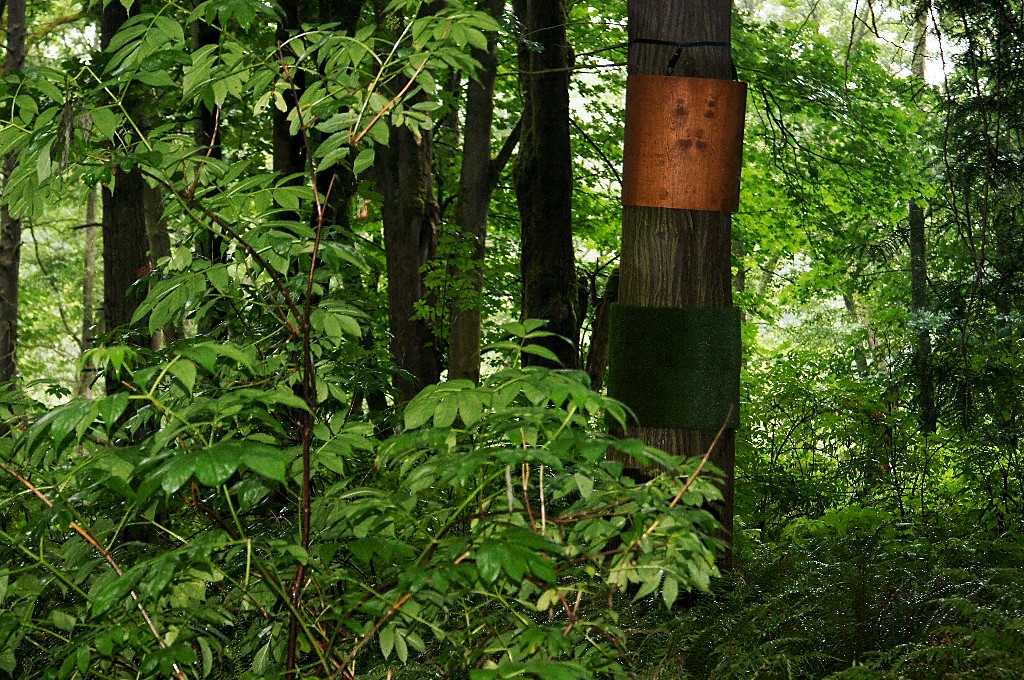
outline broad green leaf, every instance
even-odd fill
[[[265,446],[249,444],[245,448],[241,460],[249,469],[266,478],[283,484],[287,484],[287,472],[290,461],[289,457],[285,452]]]
[[[236,470],[241,460],[241,448],[233,442],[229,443],[215,444],[195,455],[195,474],[198,481],[206,486],[218,486],[224,483]]]

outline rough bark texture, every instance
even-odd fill
[[[140,198],[145,192],[145,183],[140,172],[134,169],[127,172],[120,172],[115,175],[111,184],[104,187],[102,193],[102,226],[104,257],[104,328],[107,335],[128,331],[131,319],[145,292],[134,283],[148,270],[148,242],[144,204]],[[104,8],[101,19],[101,46],[104,50],[129,16],[121,2],[112,2]],[[141,119],[138,103],[132,96],[125,96],[123,102],[128,114]],[[112,393],[122,388],[116,376],[108,375],[106,382],[107,393]],[[146,344],[137,337],[115,337],[110,340],[115,343],[129,341],[135,344]],[[132,13],[138,11],[138,3],[134,3]]]
[[[601,391],[603,387],[608,361],[611,321],[611,307],[618,301],[619,279],[619,270],[615,269],[609,276],[605,288],[604,294],[597,305],[587,360],[586,369],[591,381],[591,388],[596,391]]]
[[[726,213],[629,206],[623,208],[623,235],[619,297],[621,304],[650,307],[709,308],[732,307],[731,256],[731,215]],[[676,42],[729,42],[731,3],[721,0],[698,0],[693,2],[649,0],[628,1],[630,50],[628,67],[630,75],[663,75],[676,47],[634,42],[646,39]],[[628,433],[668,452],[685,456],[703,455],[717,434],[710,431],[637,427]],[[731,80],[734,72],[728,47],[683,48],[673,75]],[[735,432],[727,429],[711,455],[711,461],[727,475],[722,486],[724,502],[716,510],[727,536],[732,534],[734,478]],[[723,566],[731,566],[731,554],[724,555]]]
[[[918,314],[925,312],[928,305],[926,249],[925,209],[915,201],[911,201],[908,210],[911,281],[911,311]],[[926,326],[918,331],[914,349],[913,366],[918,388],[917,407],[921,431],[927,435],[935,432],[937,421],[934,383],[931,356],[932,352],[930,332]],[[915,47],[912,65],[912,75],[923,83],[925,75],[925,67],[928,9],[926,4],[919,11],[915,27]]]
[[[378,179],[383,196],[382,213],[387,264],[389,318],[391,337],[391,355],[397,366],[405,374],[396,376],[395,385],[400,401],[408,400],[427,384],[437,382],[440,374],[440,358],[435,338],[425,321],[412,318],[416,311],[415,304],[426,296],[421,267],[433,256],[436,249],[436,227],[438,220],[438,207],[434,198],[431,171],[433,158],[432,137],[425,130],[418,142],[406,126],[391,130],[390,145],[377,148],[377,165]]]
[[[147,240],[149,251],[149,261],[151,266],[155,268],[161,260],[171,256],[171,241],[168,226],[163,216],[163,192],[161,188],[146,185],[143,197],[146,217]],[[183,329],[177,324],[168,324],[155,333],[151,340],[152,349],[160,349],[174,343],[183,336]]]
[[[571,214],[573,185],[570,134],[569,89],[571,54],[566,35],[567,4],[565,0],[514,0],[513,5],[525,34],[518,50],[523,98],[523,122],[519,153],[514,174],[521,225],[521,273],[523,285],[523,317],[548,320],[547,329],[569,340],[553,338],[542,343],[554,352],[564,367],[575,368],[579,362],[576,312],[578,280],[575,269]],[[524,355],[524,362],[546,363],[535,357]]]
[[[494,105],[494,85],[497,68],[497,45],[495,36],[490,36],[487,51],[473,49],[473,56],[480,64],[476,78],[468,83],[458,209],[458,223],[465,237],[475,242],[473,276],[474,291],[478,296],[483,290],[483,270],[489,206],[495,182],[492,171],[491,140]],[[475,304],[466,309],[455,308],[450,329],[448,379],[467,379],[478,382],[480,373],[481,307]],[[477,7],[499,19],[504,6],[503,0],[482,0]]]
[[[0,383],[7,383],[17,378],[17,361],[20,253],[22,225],[20,219],[13,219],[6,202],[0,209]],[[7,4],[7,49],[5,65],[3,71],[5,75],[20,73],[23,69],[26,55],[26,0],[9,0]],[[4,189],[17,166],[17,155],[12,151],[3,158],[3,183]]]
[[[83,354],[93,348],[97,332],[95,317],[96,298],[95,293],[99,239],[96,225],[98,194],[95,188],[90,188],[87,198],[84,233],[84,257],[82,303],[83,308],[80,347],[80,352]],[[75,396],[84,397],[92,397],[92,383],[95,378],[95,369],[84,364],[74,391]]]

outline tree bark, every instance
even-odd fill
[[[304,0],[283,0],[280,4],[284,14],[277,30],[278,45],[281,49],[279,57],[283,63],[288,64],[287,70],[288,86],[283,95],[287,107],[285,111],[273,108],[272,140],[273,169],[284,176],[306,173],[305,147],[301,134],[293,136],[290,132],[290,122],[287,117],[296,107],[305,85],[303,71],[294,67],[293,53],[283,45],[300,29],[306,8]]]
[[[96,301],[95,290],[97,268],[98,242],[98,231],[96,227],[97,211],[97,189],[91,186],[87,197],[84,234],[84,257],[82,303],[83,309],[81,331],[80,351],[83,355],[94,347],[96,335],[95,314]],[[92,384],[95,377],[95,370],[87,364],[82,367],[74,392],[75,396],[88,397],[92,396]]]
[[[628,306],[684,308],[727,308],[732,306],[731,255],[731,217],[730,213],[633,206],[624,206],[619,302]],[[663,75],[676,50],[674,45],[650,44],[636,40],[656,40],[674,43],[730,42],[731,3],[720,0],[673,1],[628,0],[630,49],[628,69],[630,75]],[[672,75],[730,80],[735,77],[729,49],[725,46],[699,46],[680,50]],[[675,455],[701,456],[711,447],[716,431],[642,427],[631,427],[628,434]],[[727,428],[711,454],[711,462],[726,475],[721,488],[724,500],[715,510],[728,538],[733,530],[735,431]],[[721,560],[723,568],[731,567],[731,550]]]
[[[608,362],[612,305],[618,301],[619,279],[619,270],[615,269],[609,276],[605,288],[604,294],[597,305],[594,317],[594,324],[590,339],[590,346],[587,358],[586,369],[591,381],[591,388],[596,391],[602,391]]]
[[[458,223],[465,238],[474,242],[472,277],[474,297],[479,298],[483,289],[483,271],[489,206],[496,179],[492,170],[491,145],[494,104],[494,86],[497,69],[497,36],[489,36],[487,51],[474,49],[471,55],[481,64],[475,76],[468,84],[458,208]],[[450,330],[448,379],[468,379],[475,382],[479,380],[481,343],[481,306],[474,301],[472,305],[455,306]],[[477,7],[499,19],[505,3],[501,0],[481,0]]]
[[[915,200],[911,200],[908,209],[911,291],[911,313],[920,317],[928,308],[925,209]],[[921,432],[927,435],[935,432],[937,423],[934,383],[931,356],[932,350],[930,332],[926,325],[922,325],[916,334],[913,359],[913,368],[917,383],[917,408]],[[915,44],[912,65],[912,76],[924,84],[928,14],[929,4],[925,3],[920,9],[915,22]]]
[[[145,192],[145,183],[141,174],[136,168],[126,172],[117,172],[102,192],[103,217],[102,224],[104,256],[104,329],[107,334],[127,333],[121,337],[111,337],[112,342],[129,342],[137,345],[146,343],[140,337],[142,327],[129,329],[131,319],[144,294],[142,288],[134,285],[148,270],[148,242],[144,204],[140,198]],[[129,13],[120,2],[112,2],[104,8],[101,18],[101,48],[106,49],[113,37],[128,18]],[[129,94],[122,99],[125,109],[138,120],[141,116],[137,100]],[[121,389],[118,377],[109,373],[105,381],[108,394]],[[132,6],[132,13],[138,12],[138,2]]]
[[[0,383],[10,383],[16,379],[17,375],[20,251],[22,227],[21,220],[12,217],[6,201],[0,209]],[[3,71],[5,75],[19,74],[23,71],[26,54],[26,0],[9,0],[7,4],[7,48],[6,61]],[[3,158],[3,184],[4,190],[17,166],[17,154],[13,150]]]
[[[570,139],[569,89],[571,56],[566,34],[567,0],[514,0],[513,5],[524,32],[519,48],[520,79],[523,95],[523,123],[519,154],[513,171],[521,223],[521,272],[523,288],[522,317],[548,320],[547,329],[569,340],[550,338],[540,343],[549,348],[558,358],[562,367],[575,369],[578,365],[577,280],[572,237],[572,153]],[[524,355],[524,363],[548,364],[534,356]]]
[[[438,207],[434,196],[432,180],[433,146],[431,132],[423,130],[419,141],[405,126],[391,129],[389,146],[377,148],[377,173],[383,196],[382,212],[388,281],[388,314],[391,334],[390,351],[393,359],[401,372],[394,381],[399,401],[406,401],[427,385],[438,381],[440,374],[440,356],[435,338],[427,323],[421,319],[413,319],[417,302],[424,299],[426,292],[421,269],[436,252],[436,228],[438,221]]]

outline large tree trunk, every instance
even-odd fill
[[[145,192],[145,183],[141,174],[136,168],[126,172],[117,173],[102,191],[102,225],[104,256],[104,328],[108,335],[128,331],[131,320],[144,294],[140,286],[133,286],[148,269],[148,241],[144,203],[140,198]],[[130,15],[121,2],[111,2],[103,10],[101,21],[101,48],[106,49],[113,37]],[[123,103],[127,112],[139,121],[141,117],[138,103],[132,96],[124,96]],[[121,388],[117,376],[109,373],[106,380],[107,393],[113,393]],[[134,344],[146,344],[140,337],[111,337],[112,343],[128,340]],[[138,11],[138,2],[132,6],[132,14]],[[133,331],[141,333],[141,326]]]
[[[474,292],[479,296],[483,289],[483,268],[490,201],[496,179],[492,170],[491,143],[494,102],[494,86],[497,69],[497,47],[496,36],[490,36],[487,51],[473,49],[473,57],[481,63],[475,79],[471,79],[468,85],[458,209],[458,223],[466,239],[474,243],[472,275]],[[458,306],[454,309],[450,332],[448,379],[467,379],[478,382],[480,371],[481,320],[481,306],[474,301],[472,305]],[[505,4],[503,0],[481,0],[477,7],[499,19]]]
[[[514,0],[513,5],[525,33],[518,49],[524,110],[520,148],[514,174],[521,225],[521,272],[523,288],[522,316],[548,320],[547,329],[570,341],[554,338],[541,343],[554,352],[563,367],[576,368],[578,364],[577,280],[572,237],[572,155],[570,139],[569,83],[572,60],[566,34],[567,0]],[[525,362],[547,363],[525,354]]]
[[[421,269],[436,251],[436,227],[438,220],[438,207],[434,196],[432,180],[433,146],[430,131],[422,131],[419,142],[406,127],[391,129],[389,146],[377,148],[377,173],[383,196],[382,212],[388,279],[388,312],[391,336],[391,356],[402,373],[394,378],[399,400],[406,401],[427,385],[438,381],[440,374],[440,356],[435,337],[425,320],[413,318],[417,302],[423,300],[426,292]]]
[[[697,211],[624,205],[619,303],[628,306],[655,308],[728,308],[732,306],[731,253],[731,215],[726,212]],[[677,49],[672,45],[653,44],[639,41],[652,40],[680,43],[729,43],[731,3],[721,0],[668,0],[629,0],[630,75],[662,75]],[[680,50],[672,75],[728,80],[735,77],[729,50],[726,46],[695,46]],[[628,433],[672,454],[691,456],[703,454],[712,444],[717,431],[638,426]],[[721,489],[725,499],[716,512],[727,536],[732,536],[733,513],[735,431],[728,427],[711,454],[711,462],[726,475]],[[726,554],[721,564],[727,569],[731,563],[731,553]]]
[[[911,282],[911,312],[918,315],[923,314],[928,308],[926,248],[925,209],[915,200],[911,200],[908,210]],[[913,358],[913,368],[917,383],[917,407],[921,430],[925,435],[935,433],[937,421],[934,384],[931,361],[931,338],[929,329],[923,325],[917,332]],[[920,8],[915,24],[915,45],[912,64],[912,75],[923,83],[925,75],[926,44],[928,20],[928,3]]]
[[[0,383],[9,383],[17,377],[17,364],[20,252],[22,226],[20,219],[12,218],[6,201],[0,209]],[[20,73],[23,69],[26,55],[26,0],[7,0],[7,47],[6,62],[3,71],[5,75]],[[17,165],[17,155],[13,150],[3,158],[3,183],[4,189]]]

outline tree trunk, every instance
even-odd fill
[[[134,285],[148,270],[149,264],[147,251],[148,243],[144,202],[138,198],[145,193],[145,183],[141,174],[137,169],[115,174],[110,184],[104,187],[102,193],[103,216],[102,225],[104,256],[104,330],[109,335],[127,331],[133,315],[144,294],[142,288]],[[101,21],[101,48],[106,49],[113,37],[128,18],[129,13],[120,2],[112,2],[103,9]],[[123,102],[126,109],[137,120],[141,118],[137,100],[130,96],[125,96]],[[105,382],[108,394],[121,389],[118,377],[109,373]],[[141,338],[128,336],[111,337],[112,342],[130,342],[134,344],[146,344]],[[132,6],[132,14],[138,10],[138,2]],[[141,334],[141,327],[134,330]]]
[[[514,0],[513,5],[524,32],[519,48],[520,79],[523,93],[523,121],[519,152],[514,172],[517,200],[521,221],[521,272],[523,288],[522,317],[548,320],[547,329],[569,340],[550,338],[541,343],[555,353],[564,368],[576,368],[578,364],[578,345],[576,312],[578,279],[576,274],[572,236],[572,156],[570,136],[569,88],[571,56],[566,34],[567,0]],[[549,363],[525,354],[524,362],[543,364]]]
[[[619,271],[617,267],[609,276],[605,286],[604,294],[599,302],[595,311],[593,328],[590,339],[590,346],[587,360],[586,369],[591,381],[591,388],[596,391],[601,391],[603,387],[608,361],[612,306],[618,301],[619,279]]]
[[[293,136],[290,132],[290,122],[287,117],[296,107],[305,85],[302,70],[294,68],[295,55],[291,51],[283,46],[300,28],[305,8],[304,0],[284,0],[279,4],[285,14],[277,30],[277,38],[281,51],[280,58],[282,62],[290,64],[287,73],[288,86],[283,94],[287,107],[284,112],[273,107],[272,140],[273,170],[285,176],[306,173],[305,147],[301,134]]]
[[[458,223],[466,239],[474,242],[473,264],[471,273],[474,295],[477,299],[483,291],[483,271],[489,206],[496,179],[492,170],[491,143],[494,102],[494,86],[497,69],[497,48],[496,35],[489,37],[487,51],[474,49],[472,55],[481,64],[474,78],[468,84],[458,210]],[[448,379],[467,379],[478,382],[480,373],[481,324],[481,306],[474,301],[471,305],[455,305],[450,333]],[[498,19],[504,7],[504,0],[480,0],[478,7]]]
[[[619,304],[649,308],[732,308],[731,256],[731,215],[727,213],[624,205]],[[735,76],[728,46],[730,39],[731,3],[720,0],[672,1],[629,0],[630,75],[663,75],[674,55],[678,55],[672,75],[730,80]],[[716,437],[716,431],[638,426],[627,433],[672,454],[690,456],[703,455]],[[727,428],[711,454],[711,462],[724,473],[723,503],[715,510],[727,536],[731,536],[733,517],[735,430]],[[650,40],[672,43],[725,43],[725,46],[695,46],[676,51],[675,45],[650,44]],[[720,563],[725,569],[731,566],[731,550]]]
[[[214,160],[221,160],[223,156],[220,132],[220,107],[209,107],[201,101],[197,107],[194,122],[194,139],[200,154]],[[225,246],[222,237],[211,230],[205,230],[201,233],[197,234],[194,241],[197,255],[213,263],[223,263]],[[192,34],[191,38],[193,51],[212,45],[217,45],[220,40],[220,32],[217,26],[209,24],[202,20],[196,20],[192,25]]]
[[[163,192],[161,188],[146,185],[144,190],[143,199],[146,216],[147,240],[150,256],[149,261],[151,266],[155,268],[160,260],[171,256],[171,244],[170,235],[167,224],[163,217]],[[151,340],[152,349],[158,350],[174,343],[183,336],[183,330],[175,324],[167,324],[156,332]]]
[[[423,300],[426,292],[421,269],[435,253],[438,212],[432,181],[433,146],[431,132],[423,130],[419,142],[405,126],[391,130],[389,146],[377,148],[377,173],[383,196],[382,212],[388,280],[388,313],[391,336],[391,356],[402,373],[394,378],[399,401],[406,401],[427,385],[438,381],[440,374],[440,357],[435,337],[425,320],[413,319],[417,302]]]
[[[96,299],[95,293],[98,247],[98,231],[96,227],[97,211],[97,190],[91,186],[87,198],[84,233],[84,257],[82,303],[83,309],[81,331],[80,351],[83,355],[94,347],[96,335],[95,316]],[[92,396],[92,384],[95,377],[95,370],[87,364],[82,366],[74,392],[75,396],[88,397]]]
[[[20,252],[22,227],[20,219],[12,218],[6,201],[0,209],[0,383],[10,383],[17,378],[17,364]],[[19,74],[23,70],[26,54],[26,0],[9,0],[7,4],[7,51],[4,75]],[[4,189],[17,166],[17,153],[12,151],[3,158],[3,185]]]
[[[927,311],[928,303],[925,217],[925,209],[916,201],[911,199],[908,210],[911,282],[911,312],[918,317]],[[917,407],[921,431],[927,435],[935,432],[937,421],[935,402],[935,389],[932,371],[930,330],[923,324],[917,332],[913,358],[913,366],[918,388]],[[924,4],[920,9],[915,22],[915,45],[912,64],[912,76],[924,83],[928,16],[928,5]]]

